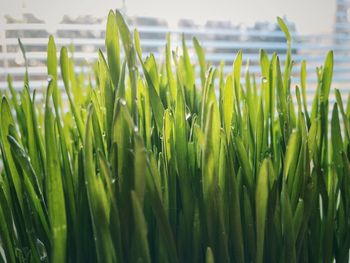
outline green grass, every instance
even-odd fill
[[[169,38],[165,50],[165,60],[160,65],[152,55],[143,61],[138,31],[130,32],[122,14],[110,11],[106,32],[106,58],[101,51],[93,70],[96,83],[83,84],[81,76],[74,75],[74,61],[63,46],[58,59],[54,39],[50,36],[47,52],[48,83],[44,103],[40,103],[28,85],[31,75],[25,74],[23,91],[14,92],[9,76],[9,88],[0,103],[0,144],[3,167],[0,179],[0,236],[2,252],[0,262],[276,262],[348,262],[350,243],[350,103],[344,104],[339,91],[332,89],[333,51],[327,54],[324,65],[316,69],[318,83],[311,110],[308,111],[306,99],[306,62],[302,63],[299,86],[291,86],[292,59],[291,54],[291,38],[283,20],[277,20],[286,37],[288,47],[286,63],[282,68],[277,54],[270,56],[262,50],[260,54],[261,80],[245,71],[245,84],[241,83],[242,53],[237,54],[231,73],[225,76],[222,69],[209,66],[199,40],[193,39],[194,49],[198,57],[198,65],[193,65],[184,39],[181,54],[172,51]],[[64,100],[57,84],[59,66],[68,100]],[[335,92],[336,103],[329,105],[329,94]],[[121,59],[121,49],[124,49],[125,61]],[[331,122],[327,117],[332,112]]]

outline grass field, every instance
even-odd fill
[[[285,63],[282,67],[278,56],[260,52],[261,77],[251,75],[248,67],[244,73],[245,81],[241,83],[243,61],[241,51],[237,54],[230,74],[224,75],[223,68],[210,66],[198,40],[192,39],[198,61],[193,65],[184,39],[180,50],[173,51],[169,37],[165,50],[165,61],[159,62],[151,55],[144,60],[137,30],[131,33],[121,13],[110,11],[106,29],[106,56],[100,50],[98,60],[92,69],[94,81],[84,84],[74,72],[74,61],[66,47],[62,48],[58,58],[54,37],[49,37],[47,51],[47,72],[49,76],[44,103],[37,102],[35,92],[29,88],[29,75],[25,73],[23,91],[15,92],[8,77],[8,87],[0,103],[0,144],[3,167],[0,179],[0,262],[258,262],[349,262],[350,241],[350,103],[343,101],[341,93],[332,87],[333,52],[326,53],[324,65],[316,69],[318,83],[312,106],[309,110],[306,101],[306,61],[302,62],[299,85],[291,86],[291,74],[293,65],[291,37],[284,22],[278,17],[278,24],[285,34],[288,47]],[[330,93],[335,93],[336,103],[331,106],[328,100]],[[58,77],[64,79],[64,92],[57,85]],[[63,93],[68,97],[67,102],[62,99]],[[26,49],[21,45],[24,58]],[[327,113],[332,113],[330,122]]]

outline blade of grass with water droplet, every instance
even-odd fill
[[[8,140],[11,146],[11,150],[13,154],[13,156],[19,164],[22,169],[24,173],[23,179],[25,191],[27,191],[31,201],[35,208],[42,222],[43,227],[48,238],[50,235],[47,219],[47,208],[42,189],[39,183],[38,178],[32,166],[30,157],[24,151],[15,138],[9,135]]]
[[[36,134],[35,129],[37,129],[37,125],[36,127],[34,121],[33,102],[30,97],[29,91],[29,87],[25,86],[23,94],[24,94],[24,100],[22,104],[22,110],[24,114],[26,121],[26,125],[28,149],[28,153],[31,159],[32,164],[36,174],[41,176],[42,173],[44,169],[40,159],[38,143]]]
[[[10,146],[9,141],[8,143],[7,137],[9,134],[9,129],[10,125],[14,126],[14,122],[9,104],[6,98],[4,96],[1,101],[0,108],[1,112],[0,117],[0,127],[1,145],[0,143],[1,148],[2,158],[4,161],[4,166],[6,173],[9,177],[8,179],[10,183],[14,188],[20,207],[23,209],[23,187],[22,182],[15,163],[11,153]]]
[[[80,116],[76,108],[76,105],[71,95],[70,82],[70,76],[69,61],[68,57],[67,48],[63,47],[60,52],[60,61],[61,73],[64,84],[65,89],[70,105],[73,114],[77,127],[80,137],[81,141],[83,141],[84,135],[84,130],[82,121]]]
[[[132,101],[130,110],[133,116],[133,120],[136,125],[138,124],[137,98],[137,74],[136,58],[135,49],[131,33],[129,29],[126,21],[122,14],[119,10],[116,10],[116,19],[119,32],[123,43],[125,54],[127,61],[129,72],[130,85],[131,97],[131,101]]]
[[[139,38],[138,32],[136,30],[134,35],[135,39],[136,50],[145,75],[149,91],[149,97],[153,114],[153,116],[154,116],[159,133],[162,133],[163,122],[164,108],[163,104],[156,90],[150,74],[142,60],[142,53]]]
[[[101,103],[104,107],[104,118],[102,118],[104,121],[104,126],[107,139],[107,148],[109,149],[111,142],[111,136],[113,118],[114,100],[114,93],[112,81],[109,72],[108,66],[104,56],[100,49],[98,53],[99,68],[100,86],[101,98],[102,102]]]

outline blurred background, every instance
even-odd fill
[[[46,47],[49,35],[54,34],[57,46],[70,46],[74,53],[77,73],[89,70],[89,66],[96,58],[98,49],[104,50],[104,40],[106,20],[109,9],[120,9],[127,16],[129,24],[132,28],[137,27],[140,33],[142,47],[145,57],[151,52],[160,60],[164,57],[164,48],[167,32],[171,33],[172,49],[181,46],[181,34],[183,32],[191,51],[193,35],[199,39],[206,52],[206,59],[213,65],[224,63],[226,72],[231,72],[233,61],[237,52],[242,48],[245,65],[249,60],[250,72],[259,77],[259,50],[264,49],[270,54],[277,51],[283,64],[287,47],[285,38],[276,23],[276,16],[282,16],[288,25],[293,38],[292,49],[295,64],[292,83],[298,83],[300,63],[303,59],[307,60],[309,86],[307,99],[311,102],[316,79],[315,67],[322,64],[328,50],[335,50],[334,86],[342,91],[346,97],[350,86],[350,0],[212,0],[116,0],[62,0],[58,1],[44,0],[0,0],[0,89],[7,89],[6,78],[8,74],[13,76],[15,88],[23,88],[24,61],[16,39],[21,38],[27,53],[31,89],[42,90],[46,85]],[[196,57],[192,51],[192,61],[195,62]]]

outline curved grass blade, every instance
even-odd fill
[[[198,60],[200,67],[200,75],[202,87],[206,86],[205,85],[206,77],[205,78],[206,68],[206,60],[204,51],[199,42],[197,38],[195,37],[193,37],[193,44],[197,54]]]
[[[78,130],[81,140],[82,142],[84,138],[84,130],[82,121],[77,109],[76,110],[76,105],[71,95],[70,84],[70,72],[68,55],[66,47],[62,47],[60,54],[60,62],[62,78],[63,80],[66,93],[67,94],[70,105]]]
[[[291,42],[291,36],[288,29],[287,25],[285,23],[282,18],[278,17],[277,16],[277,21],[280,28],[283,32],[284,33],[286,38],[288,42]]]
[[[231,127],[234,110],[234,97],[233,84],[232,77],[228,76],[226,80],[224,91],[223,109],[224,113],[224,125],[227,139],[228,143],[230,142],[231,134]]]
[[[11,109],[7,100],[4,96],[1,101],[0,108],[0,132],[1,144],[0,142],[2,157],[4,161],[4,167],[7,175],[9,175],[9,180],[13,186],[21,209],[23,209],[23,188],[22,181],[19,174],[11,152],[11,148],[6,136],[10,135],[9,130],[10,126],[14,126],[15,124],[11,113]]]

